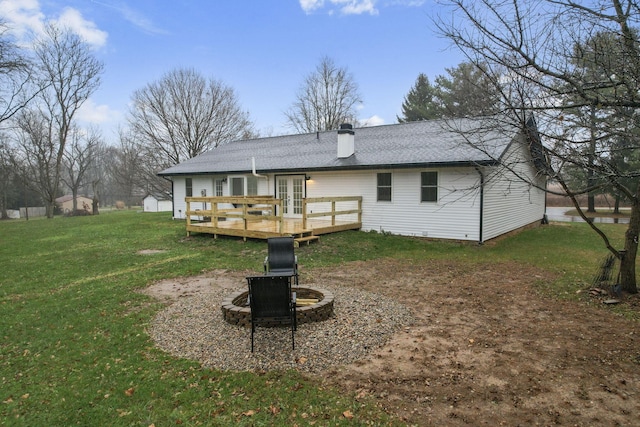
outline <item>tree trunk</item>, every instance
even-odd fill
[[[75,189],[72,189],[72,211],[71,216],[75,215],[78,209],[77,202],[77,188],[73,188]]]
[[[615,197],[614,205],[614,209],[613,213],[615,214],[619,214],[620,212],[619,207],[620,209],[620,198],[621,200],[620,194],[616,194]]]
[[[98,215],[99,213],[99,200],[95,195],[92,200],[92,214],[94,215]]]
[[[53,201],[47,200],[46,203],[46,217],[49,219],[53,219],[54,215],[55,204],[55,200]]]
[[[633,294],[637,293],[636,274],[635,266],[638,246],[638,238],[640,230],[640,183],[636,191],[636,195],[632,202],[630,221],[629,226],[625,234],[625,250],[620,255],[620,279],[623,290]]]

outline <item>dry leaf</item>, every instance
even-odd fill
[[[308,359],[306,357],[302,356],[298,359],[298,363],[300,364],[304,364],[306,363]]]
[[[250,411],[247,411],[241,414],[248,417],[251,416],[255,415],[256,411],[252,410],[248,410]]]
[[[351,411],[349,410],[345,410],[342,415],[346,418],[348,419],[352,419],[354,417]]]
[[[281,410],[281,409],[282,408],[271,405],[270,406],[270,411],[273,415],[277,415]]]
[[[124,392],[126,396],[131,396],[133,395],[135,391],[133,387],[132,387],[128,389]]]

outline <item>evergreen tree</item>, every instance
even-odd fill
[[[496,90],[496,86],[482,68],[472,63],[464,62],[455,67],[446,69],[448,76],[440,75],[436,77],[434,89],[436,98],[442,109],[442,117],[470,117],[494,114],[497,110],[499,95]]]
[[[415,84],[405,97],[402,106],[402,117],[397,116],[398,123],[404,123],[414,121],[426,120],[441,117],[441,109],[434,98],[435,90],[430,83],[428,78],[425,74],[421,73],[418,77]]]

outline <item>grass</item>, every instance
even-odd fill
[[[155,281],[171,277],[195,275],[215,268],[260,270],[267,249],[264,242],[198,236],[186,239],[183,221],[172,221],[167,213],[152,214],[127,211],[83,217],[0,222],[0,338],[0,424],[9,425],[203,425],[401,425],[368,400],[359,400],[323,386],[295,372],[235,373],[204,369],[195,362],[174,358],[155,348],[145,329],[162,305],[137,291]],[[574,298],[576,290],[588,283],[606,252],[596,236],[583,223],[536,228],[483,246],[451,242],[440,242],[375,233],[347,232],[324,236],[321,243],[297,249],[304,270],[390,256],[422,263],[434,259],[453,259],[472,267],[488,262],[511,261],[535,265],[558,274],[555,283],[540,283],[541,292]],[[605,226],[620,246],[625,227],[613,224]],[[159,249],[165,252],[149,255],[137,254],[142,249]]]

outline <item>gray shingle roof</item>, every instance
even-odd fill
[[[426,167],[483,164],[494,164],[512,140],[500,132],[484,131],[482,137],[485,151],[478,150],[466,142],[465,136],[478,137],[469,131],[478,127],[478,121],[467,119],[456,120],[455,128],[468,130],[465,134],[451,129],[451,122],[435,120],[354,129],[355,133],[355,153],[348,158],[337,158],[337,131],[292,135],[235,141],[218,147],[160,172],[164,176],[192,174],[246,173],[252,170],[252,158],[255,158],[257,173],[297,171],[332,170],[402,167]]]

